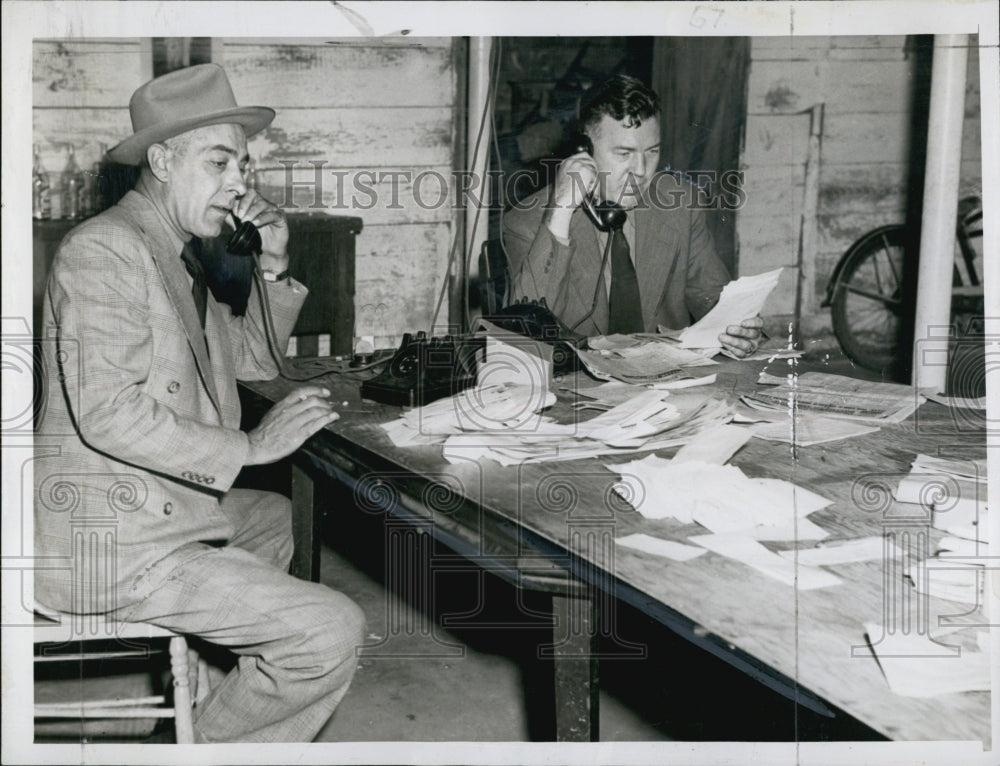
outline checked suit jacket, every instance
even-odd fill
[[[35,592],[39,602],[60,610],[89,613],[109,611],[134,602],[137,583],[153,564],[168,554],[195,556],[231,537],[232,527],[218,507],[221,496],[230,489],[248,454],[248,437],[241,429],[237,379],[268,379],[279,372],[266,338],[260,297],[254,284],[245,316],[237,317],[209,295],[205,329],[202,333],[178,242],[147,198],[132,190],[114,207],[72,229],[57,252],[47,282],[43,310],[43,409],[35,438]],[[283,352],[308,290],[294,280],[289,284],[267,284],[279,352]]]
[[[656,333],[658,325],[680,330],[703,316],[714,306],[731,276],[717,255],[702,212],[695,207],[692,187],[667,172],[655,176],[641,205],[627,212],[635,226],[635,248],[632,254],[639,285],[644,331]],[[513,300],[545,298],[547,305],[566,327],[572,327],[591,310],[598,285],[596,307],[592,316],[576,326],[575,332],[588,336],[607,334],[609,322],[607,290],[601,268],[603,253],[596,228],[581,208],[572,214],[568,245],[553,237],[543,220],[549,192],[547,188],[527,198],[504,215],[503,240],[511,275]]]

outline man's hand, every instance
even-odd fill
[[[757,349],[761,341],[763,324],[763,319],[759,315],[745,320],[738,325],[729,325],[724,333],[719,336],[719,340],[724,349],[728,351],[737,358],[745,358],[753,354]]]
[[[282,210],[262,196],[255,190],[249,189],[243,197],[237,200],[233,213],[242,220],[252,222],[260,231],[262,242],[261,267],[279,272],[287,270],[288,263],[287,246],[289,231],[285,214]]]
[[[560,163],[551,194],[551,208],[548,212],[546,224],[553,234],[564,240],[569,239],[569,225],[573,212],[582,204],[584,197],[592,193],[598,182],[598,169],[593,157],[586,152],[581,151],[568,157]]]
[[[291,454],[303,444],[305,440],[325,426],[339,418],[339,414],[333,411],[332,404],[325,398],[331,394],[327,389],[317,386],[305,386],[293,392],[277,403],[265,414],[258,426],[248,433],[250,448],[245,465],[256,465],[273,463]]]

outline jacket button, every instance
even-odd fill
[[[172,394],[177,393],[180,389],[180,383],[177,381],[173,381],[169,383],[167,389],[168,393]]]
[[[163,508],[163,511],[164,515],[170,515],[172,512],[172,503],[170,502],[166,502]]]

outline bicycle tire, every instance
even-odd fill
[[[910,354],[904,347],[907,343],[903,272],[908,237],[904,226],[898,224],[881,227],[870,232],[855,242],[845,255],[831,303],[833,329],[841,348],[852,361],[865,368],[893,378],[905,374]]]

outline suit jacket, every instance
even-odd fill
[[[730,276],[717,255],[702,212],[694,208],[692,188],[668,173],[660,173],[654,179],[643,203],[628,213],[635,225],[635,250],[632,254],[639,284],[644,330],[655,333],[658,325],[680,330],[713,308]],[[543,220],[550,189],[542,189],[504,214],[503,241],[512,277],[511,299],[545,299],[548,306],[567,327],[572,327],[591,310],[598,285],[596,308],[592,316],[575,328],[582,335],[607,334],[609,322],[607,291],[601,269],[603,250],[596,235],[597,230],[581,208],[576,210],[571,219],[568,246],[554,237]]]
[[[201,328],[177,241],[148,199],[133,190],[114,207],[72,230],[56,252],[43,303],[44,410],[36,433],[35,488],[35,552],[43,563],[35,572],[36,595],[42,603],[66,611],[101,612],[130,604],[135,583],[160,559],[171,553],[200,555],[208,544],[223,544],[233,531],[219,508],[220,497],[229,489],[248,455],[249,439],[241,430],[237,378],[266,380],[279,372],[268,348],[260,301],[254,285],[246,315],[238,318],[209,295],[205,331]],[[279,349],[283,353],[307,291],[298,282],[267,285]]]

